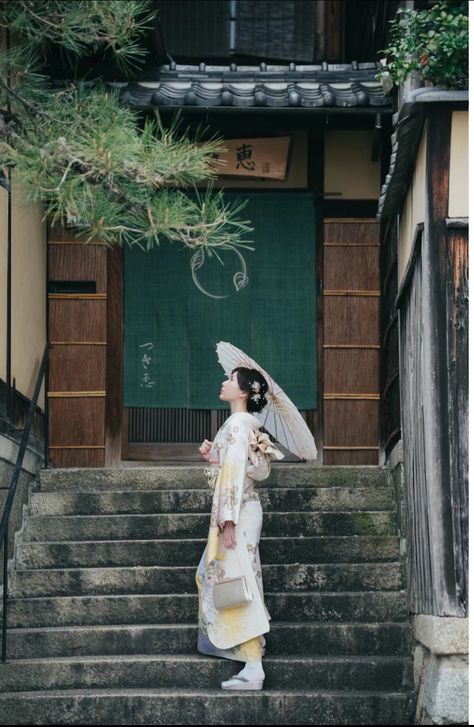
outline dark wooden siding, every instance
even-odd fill
[[[417,241],[416,256],[411,260],[410,281],[404,291],[403,301],[400,310],[400,375],[401,397],[403,402],[402,415],[402,426],[404,445],[404,466],[406,485],[407,515],[407,574],[409,610],[413,612],[419,612],[419,604],[430,601],[430,594],[435,584],[432,563],[433,556],[430,529],[430,485],[427,473],[426,460],[426,423],[423,404],[427,373],[423,351],[422,321],[421,316],[423,290],[422,263],[420,252],[422,230],[420,230],[420,237]]]
[[[128,442],[126,452],[126,459],[144,461],[149,460],[166,461],[203,462],[198,447],[205,438],[212,439],[229,414],[231,410],[190,410],[174,408],[163,409],[155,408],[126,408],[125,413],[128,429]],[[309,415],[314,412],[300,411],[308,426],[312,426]],[[301,461],[296,455],[287,452],[285,461]]]
[[[408,603],[410,612],[442,616],[465,617],[468,612],[467,594],[468,570],[467,407],[468,393],[467,360],[467,238],[465,229],[447,227],[449,188],[449,158],[451,123],[451,111],[446,106],[427,110],[427,207],[424,225],[418,225],[412,254],[396,302],[400,312],[400,368],[402,431],[407,499],[407,541]]]
[[[104,466],[104,455],[107,336],[107,249],[105,245],[85,244],[75,239],[72,231],[56,225],[48,228],[48,277],[49,291],[62,287],[66,289],[68,284],[87,281],[95,288],[94,292],[48,292],[48,336],[51,343],[48,389],[49,405],[49,457],[53,467]]]
[[[381,323],[380,386],[381,397],[380,408],[380,428],[381,444],[387,457],[400,438],[401,434],[400,423],[400,395],[399,391],[400,381],[399,373],[398,312],[395,305],[398,289],[398,245],[397,222],[396,216],[382,227],[382,244],[380,250],[381,292]]]
[[[467,614],[468,559],[468,419],[467,364],[468,360],[467,295],[467,235],[458,230],[452,231],[447,250],[445,300],[438,300],[438,306],[447,312],[447,338],[440,340],[438,347],[429,347],[429,327],[427,279],[433,273],[422,241],[424,229],[420,226],[418,238],[399,299],[400,313],[400,374],[407,510],[408,576],[409,606],[410,612],[461,616]],[[430,414],[432,399],[444,397],[446,389],[436,390],[432,383],[433,370],[432,359],[444,347],[448,364],[444,374],[448,385],[446,401],[447,417],[435,422]],[[440,472],[440,459],[445,456],[449,474],[446,481],[437,481],[432,477]],[[443,442],[442,452],[434,449],[438,431]]]
[[[380,293],[379,270],[379,225],[373,220],[341,219],[325,219],[324,228],[324,345],[324,392],[323,397],[324,415],[324,464],[379,464],[379,309]]]
[[[456,577],[460,602],[467,613],[468,585],[468,436],[469,429],[468,412],[468,226],[448,228],[446,292],[447,314],[448,374],[448,393],[449,401],[448,414],[450,481],[453,512],[454,558]]]

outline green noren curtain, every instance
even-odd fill
[[[226,377],[216,355],[216,343],[221,340],[231,342],[257,361],[278,383],[299,409],[315,409],[316,404],[315,197],[307,192],[226,192],[225,199],[244,198],[249,200],[240,217],[250,221],[255,229],[247,238],[253,242],[256,251],[240,248],[246,262],[249,283],[239,291],[235,290],[232,278],[240,268],[240,261],[233,251],[219,252],[223,265],[214,257],[205,256],[205,263],[197,272],[198,281],[206,291],[219,295],[229,294],[227,298],[211,298],[198,289],[192,279],[190,261],[192,252],[180,244],[166,241],[149,251],[124,246],[124,406],[201,409],[226,409],[230,404],[219,399],[220,385]]]

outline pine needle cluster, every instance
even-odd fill
[[[142,66],[147,55],[143,38],[154,18],[155,12],[149,0],[114,0],[106,2],[87,0],[20,0],[16,2],[0,0],[0,27],[6,42],[0,56],[0,158],[7,186],[6,168],[13,168],[15,177],[20,180],[29,200],[43,203],[46,219],[75,224],[77,235],[86,242],[101,241],[109,246],[129,244],[148,250],[164,240],[180,242],[193,251],[191,267],[196,284],[195,270],[204,263],[204,253],[220,258],[218,249],[235,251],[241,261],[242,272],[233,277],[237,291],[247,283],[245,262],[238,248],[254,249],[249,241],[241,238],[253,228],[239,217],[246,201],[226,204],[221,191],[214,191],[215,156],[222,148],[222,142],[215,137],[203,142],[203,130],[196,132],[184,129],[178,116],[166,128],[157,112],[144,119],[137,110],[121,102],[118,90],[107,85],[100,77],[93,79],[76,78],[58,84],[44,72],[52,48],[76,58],[101,51],[127,76],[132,77]],[[208,180],[205,192],[198,193],[195,184]]]

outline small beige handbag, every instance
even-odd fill
[[[214,605],[216,609],[223,609],[235,607],[243,605],[252,601],[253,595],[248,586],[245,576],[243,575],[237,577],[224,579],[221,581],[214,583],[213,591]]]

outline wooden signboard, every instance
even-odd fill
[[[291,136],[274,138],[240,139],[225,140],[225,149],[220,155],[215,155],[216,161],[214,167],[219,176],[241,176],[266,178],[284,181],[286,177]]]

